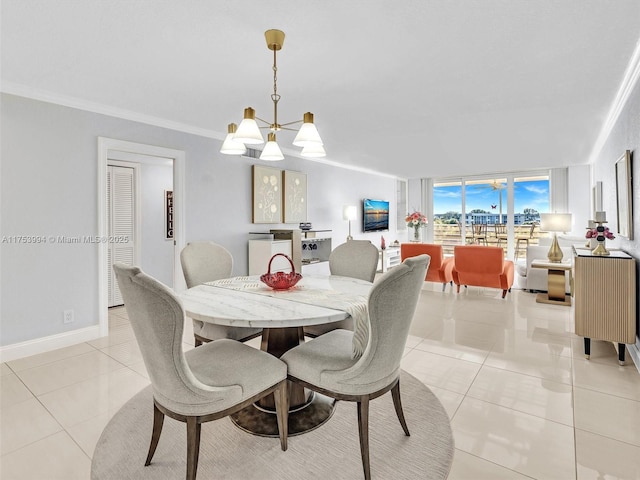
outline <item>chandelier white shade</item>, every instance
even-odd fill
[[[326,153],[324,149],[322,144],[311,144],[306,146],[302,148],[301,154],[303,157],[312,158],[321,158],[326,156]]]
[[[304,114],[303,121],[304,122],[293,141],[293,145],[301,147],[316,145],[321,145],[323,144],[316,127],[313,122],[313,115],[310,111]]]
[[[276,137],[275,133],[268,133],[268,141],[265,146],[259,158],[262,160],[275,161],[282,160],[284,157],[276,141]]]
[[[278,102],[281,98],[277,91],[277,51],[281,49],[284,41],[285,33],[279,30],[272,29],[265,32],[268,49],[273,51],[273,93],[271,97],[274,106],[272,122],[257,117],[254,109],[250,107],[245,108],[243,119],[230,138],[231,131],[227,136],[220,151],[224,154],[240,154],[245,153],[236,146],[227,143],[227,139],[245,145],[261,145],[265,142],[259,128],[269,129],[268,140],[259,159],[274,161],[283,159],[284,157],[275,137],[275,132],[283,130],[296,130],[288,126],[303,123],[293,141],[293,146],[302,147],[301,156],[312,158],[326,157],[326,153],[323,147],[323,142],[314,123],[314,118],[312,112],[307,112],[303,115],[303,119],[285,123],[278,123]]]
[[[236,141],[244,144],[255,145],[260,145],[264,143],[264,138],[263,138],[258,125],[255,119],[255,110],[248,106],[244,111],[244,117],[237,129],[233,138]]]
[[[241,142],[234,140],[234,135],[237,129],[237,125],[234,123],[228,124],[228,132],[223,143],[220,151],[225,154],[234,155],[241,155],[246,153],[246,149],[245,145]]]

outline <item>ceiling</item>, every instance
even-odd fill
[[[266,2],[248,1],[154,0],[3,0],[1,8],[2,91],[43,98],[61,98],[173,122],[182,128],[222,139],[230,122],[240,123],[244,107],[253,106],[259,117],[272,120],[272,53],[267,49],[263,34],[269,28],[283,29],[287,36],[278,58],[279,122],[301,119],[303,113],[311,110],[328,154],[325,160],[409,178],[477,174],[587,163],[637,43],[640,0],[409,0],[401,1],[289,0]],[[290,145],[294,135],[279,133],[278,140],[286,154],[300,151]]]

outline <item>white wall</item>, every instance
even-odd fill
[[[570,236],[584,236],[588,222],[592,218],[591,209],[591,192],[590,169],[589,165],[570,166],[567,170],[568,204],[568,212],[572,214],[573,227]]]
[[[234,274],[247,274],[248,232],[288,227],[284,225],[251,225],[251,165],[265,162],[218,153],[221,141],[10,95],[3,94],[1,115],[2,161],[0,201],[1,236],[23,235],[64,236],[97,235],[97,136],[106,137],[186,151],[186,178],[185,219],[186,241],[213,240],[229,248],[235,259]],[[2,270],[0,276],[0,343],[4,346],[96,325],[98,321],[97,302],[97,246],[89,244],[29,244],[1,243]],[[271,166],[308,173],[309,220],[315,228],[333,229],[334,247],[346,239],[348,226],[342,218],[342,206],[348,204],[360,205],[364,197],[389,199],[395,209],[395,178],[362,173],[296,158],[287,158]],[[354,238],[367,238],[379,245],[380,234],[362,234],[360,212],[358,220],[351,225]],[[63,310],[71,308],[75,310],[75,323],[63,325]],[[395,217],[391,215],[391,230],[386,241],[395,240]]]
[[[633,225],[634,239],[630,240],[618,236],[612,245],[622,249],[634,257],[636,261],[640,261],[640,127],[640,85],[636,84],[607,140],[593,165],[593,185],[597,181],[603,181],[603,209],[606,213],[610,229],[617,235],[617,214],[616,191],[615,162],[623,155],[626,150],[631,150],[633,156],[632,161]],[[638,303],[640,295],[640,282],[637,276],[636,283],[638,289],[636,295],[636,346],[640,351],[640,321],[638,317],[640,310]]]
[[[141,253],[140,266],[145,272],[169,286],[173,286],[173,264],[174,249],[173,240],[167,240],[165,233],[165,223],[164,190],[173,190],[173,167],[169,165],[142,164],[140,168],[141,182],[140,180],[142,210],[141,241]]]

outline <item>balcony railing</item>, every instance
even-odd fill
[[[434,243],[443,245],[444,254],[453,254],[453,246],[476,243],[485,244],[484,240],[479,241],[474,237],[473,232],[472,225],[465,226],[465,239],[462,235],[460,226],[456,224],[434,223]],[[518,242],[517,238],[529,238],[528,245],[538,245],[540,236],[544,237],[546,234],[540,232],[538,224],[531,232],[531,225],[516,225],[514,228],[514,249],[518,246],[518,252],[516,252],[516,258],[525,258],[527,242],[523,241]],[[506,255],[508,246],[507,240],[499,238],[496,234],[496,230],[494,225],[487,225],[486,232],[486,245],[500,245],[504,250]]]

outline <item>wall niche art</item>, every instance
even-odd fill
[[[283,183],[284,187],[283,198],[284,223],[298,223],[307,221],[307,175],[299,172],[285,170],[283,173]]]
[[[282,223],[283,219],[282,208],[282,175],[281,170],[269,167],[257,165],[252,165],[252,223]]]

